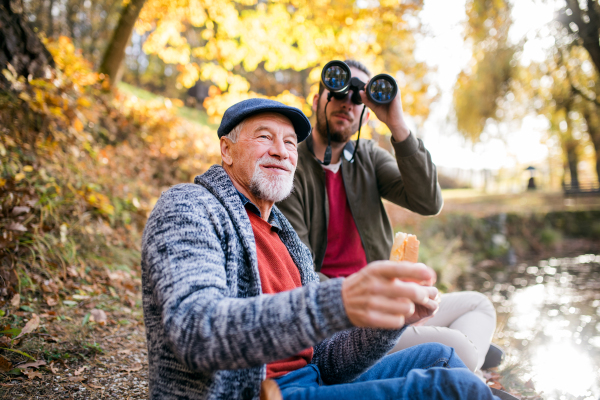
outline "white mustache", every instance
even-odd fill
[[[295,167],[287,160],[280,160],[270,157],[265,157],[267,158],[262,158],[257,161],[256,164],[258,166],[265,165],[265,164],[278,166],[288,171],[293,172],[295,171]]]

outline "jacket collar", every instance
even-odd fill
[[[195,177],[194,183],[204,187],[223,205],[231,220],[234,227],[238,232],[242,245],[246,262],[252,271],[253,279],[250,279],[251,291],[254,296],[262,293],[256,250],[256,245],[253,232],[250,221],[238,192],[231,180],[229,176],[220,165],[213,165],[203,174]]]
[[[203,174],[195,177],[194,183],[205,187],[225,208],[235,228],[239,232],[247,263],[251,267],[254,277],[252,290],[255,295],[262,293],[256,251],[256,245],[251,224],[243,203],[238,191],[233,184],[229,176],[220,165],[213,165]],[[299,267],[302,262],[302,255],[299,250],[302,245],[293,228],[278,208],[274,205],[271,211],[270,222],[276,219],[280,227],[278,233],[281,239],[288,249],[293,260]],[[305,269],[299,268],[303,285],[313,278]],[[306,254],[307,259],[311,259],[310,254]]]
[[[348,161],[350,161],[355,147],[355,142],[351,140],[349,141],[348,141],[344,147],[342,154],[344,158]],[[313,135],[311,134],[305,141],[307,148],[314,158],[318,160],[314,154],[314,150]],[[353,164],[354,160],[352,160]]]

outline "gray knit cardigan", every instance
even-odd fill
[[[261,381],[265,379],[267,363],[288,357],[310,347],[314,347],[313,363],[318,366],[326,384],[349,382],[371,366],[391,349],[401,334],[401,330],[380,330],[353,328],[345,312],[341,297],[342,279],[332,279],[321,284],[313,268],[312,257],[289,223],[276,207],[272,209],[282,225],[279,235],[299,270],[303,287],[273,295],[262,294],[254,237],[250,222],[239,196],[229,177],[222,167],[216,165],[195,179],[195,184],[179,184],[162,194],[150,216],[143,235],[142,264],[143,302],[148,347],[150,399],[258,399]]]

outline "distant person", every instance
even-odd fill
[[[316,115],[316,125],[311,135],[298,148],[299,160],[292,195],[277,205],[290,222],[301,239],[311,249],[315,269],[323,279],[348,276],[358,272],[370,262],[389,259],[393,238],[392,228],[381,198],[422,215],[434,215],[440,212],[443,202],[435,165],[423,144],[408,128],[404,119],[400,93],[388,105],[379,105],[369,100],[364,91],[360,91],[361,99],[367,107],[363,124],[367,122],[371,111],[390,129],[395,158],[371,140],[360,140],[356,154],[352,160],[357,142],[350,139],[359,129],[359,122],[363,106],[353,103],[350,91],[343,100],[335,97],[328,98],[329,91],[321,83],[318,94],[313,97],[313,111]],[[420,343],[439,342],[455,348],[462,360],[474,372],[484,364],[496,324],[496,314],[493,305],[483,294],[476,292],[458,292],[442,295],[439,313],[418,326],[414,325],[408,328],[392,351],[397,351]],[[366,84],[372,75],[363,64],[353,60],[347,60],[352,75]],[[499,364],[502,353],[499,348],[493,346],[488,366]],[[324,165],[323,161],[328,142],[327,128],[329,130],[332,153],[330,165]]]
[[[383,262],[371,263],[354,274],[320,283],[309,251],[274,204],[290,194],[298,158],[297,147],[310,133],[310,123],[300,110],[269,100],[250,99],[230,107],[225,113],[219,128],[222,162],[196,178],[194,184],[175,185],[161,196],[150,216],[144,232],[142,248],[143,303],[148,346],[150,399],[258,399],[262,381],[269,377],[285,400],[419,399],[497,399],[483,382],[470,372],[451,348],[437,343],[428,343],[386,356],[407,326],[431,315],[437,308],[434,271],[422,264]]]

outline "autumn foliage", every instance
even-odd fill
[[[218,144],[215,133],[207,127],[190,123],[176,116],[174,108],[178,100],[144,101],[121,93],[108,97],[102,89],[106,82],[101,75],[94,72],[68,38],[62,37],[56,41],[48,41],[46,45],[56,62],[57,70],[48,70],[44,79],[34,79],[18,76],[9,68],[3,72],[10,86],[0,92],[0,157],[2,169],[0,173],[0,274],[6,285],[0,295],[1,301],[9,301],[16,292],[41,294],[48,307],[57,304],[63,294],[84,291],[98,292],[120,290],[127,296],[127,285],[121,284],[136,274],[115,270],[124,265],[126,271],[138,265],[140,237],[147,215],[163,189],[175,183],[187,182],[217,160]]]

